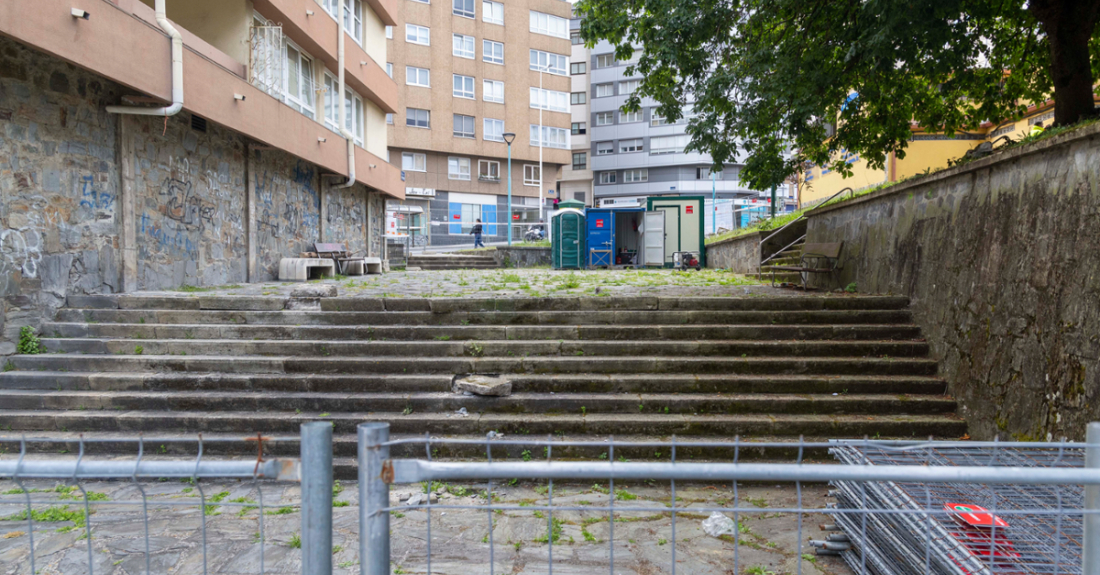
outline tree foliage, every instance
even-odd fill
[[[874,168],[882,169],[889,152],[903,158],[913,124],[949,134],[977,128],[982,122],[1020,116],[1029,103],[1043,102],[1054,92],[1060,96],[1055,105],[1068,110],[1073,99],[1076,112],[1060,114],[1059,121],[1076,121],[1082,114],[1081,90],[1061,92],[1052,77],[1079,79],[1083,73],[1090,88],[1100,69],[1100,42],[1094,32],[1100,0],[1032,0],[1031,4],[997,0],[579,0],[576,5],[583,38],[591,48],[599,40],[609,40],[618,60],[628,60],[636,48],[642,53],[626,73],[644,78],[624,107],[637,110],[645,96],[656,100],[659,113],[671,121],[689,117],[690,149],[711,155],[716,166],[729,161],[745,161],[740,180],[759,190],[781,182],[810,162],[850,174],[845,153],[858,154]],[[1084,27],[1084,70],[1059,68],[1059,54],[1071,49],[1082,33],[1066,27]],[[1048,14],[1035,15],[1044,6],[1061,19],[1054,24]],[[1046,30],[1058,30],[1053,45]],[[1086,102],[1091,113],[1092,95],[1089,88]]]

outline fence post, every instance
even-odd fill
[[[1084,509],[1085,513],[1083,523],[1084,530],[1082,544],[1082,557],[1083,575],[1100,575],[1100,513],[1100,485],[1085,485]],[[1088,423],[1086,439],[1087,445],[1085,456],[1085,467],[1096,470],[1100,474],[1100,422]]]
[[[359,554],[361,575],[390,575],[389,513],[381,510],[389,506],[389,485],[382,479],[383,463],[390,458],[390,446],[384,445],[389,439],[389,423],[368,422],[358,425],[358,470],[360,509],[360,545]]]
[[[332,439],[333,427],[330,422],[321,421],[301,424],[301,517],[302,575],[330,575],[332,571],[332,519],[333,497],[333,466]]]

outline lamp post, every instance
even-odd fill
[[[508,148],[507,171],[507,192],[508,198],[507,202],[506,229],[508,246],[512,246],[512,183],[511,160],[511,150],[512,144],[517,134],[509,132],[502,134]]]
[[[543,122],[543,110],[548,104],[548,98],[543,89],[543,73],[548,70],[549,62],[546,64],[538,67],[540,78],[540,85],[539,120],[539,186],[538,191],[539,199],[539,224],[542,225],[545,200],[543,188],[543,146],[546,134]]]
[[[712,167],[710,173],[712,184],[712,234],[716,233],[717,206],[716,199],[716,193],[715,174]]]

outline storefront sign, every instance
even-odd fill
[[[422,188],[406,187],[406,196],[436,197],[436,190],[429,188]]]

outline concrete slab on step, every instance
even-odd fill
[[[102,309],[118,309],[118,296],[110,295],[69,295],[66,299],[67,306],[71,308]]]
[[[379,298],[349,297],[335,297],[325,299],[321,301],[321,311],[328,311],[348,312],[352,311],[371,312],[380,312],[385,310],[383,299]]]
[[[125,310],[200,310],[200,298],[180,296],[175,297],[166,296],[124,295],[118,297],[118,309]]]
[[[271,297],[237,296],[199,296],[199,309],[217,311],[278,311],[285,308],[285,298]]]

